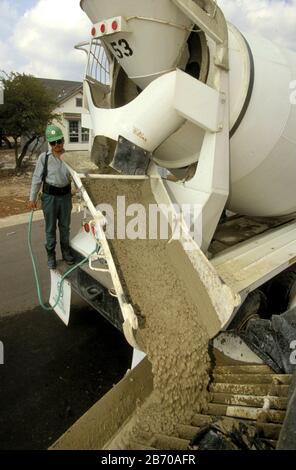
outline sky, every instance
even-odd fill
[[[85,53],[74,50],[74,45],[89,38],[91,25],[89,20],[79,6],[79,0],[0,0],[0,69],[8,72],[13,71],[30,74],[40,77],[73,80],[83,80],[86,58]],[[296,50],[296,0],[218,0],[218,3],[223,10],[227,19],[232,22],[244,32],[250,32],[264,36],[283,46],[291,48]]]

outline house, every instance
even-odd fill
[[[82,127],[81,120],[83,109],[83,82],[50,79],[40,78],[45,87],[52,91],[57,100],[58,105],[54,112],[61,115],[61,121],[54,123],[63,129],[65,140],[65,151],[89,151],[89,141],[90,137],[88,129]]]

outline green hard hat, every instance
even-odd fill
[[[62,130],[57,126],[55,125],[48,125],[46,129],[46,138],[47,142],[53,142],[60,139],[64,138]]]

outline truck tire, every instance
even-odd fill
[[[268,312],[270,317],[273,315],[278,315],[285,312],[289,309],[291,291],[295,292],[296,282],[296,269],[295,267],[292,269],[286,270],[274,278],[268,285],[267,290]]]
[[[257,289],[249,294],[245,301],[240,308],[228,328],[228,330],[233,330],[238,333],[242,331],[246,328],[248,321],[253,318],[267,318],[267,301],[266,296],[261,290]]]

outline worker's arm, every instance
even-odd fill
[[[77,189],[73,181],[71,181],[71,193],[72,197],[75,197],[77,192]]]
[[[34,173],[33,173],[31,189],[29,202],[28,203],[28,208],[33,209],[37,209],[37,202],[38,194],[41,188],[42,183],[42,179],[44,168],[44,164],[45,154],[41,154],[37,162]]]
[[[37,208],[37,202],[35,202],[30,200],[27,205],[29,209],[36,210]]]

